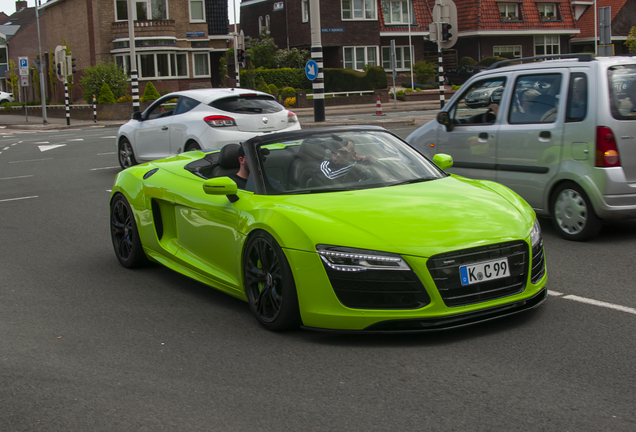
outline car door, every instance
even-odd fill
[[[505,112],[505,106],[500,105],[506,88],[507,76],[504,74],[489,77],[469,83],[461,96],[448,111],[450,117],[451,127],[439,131],[434,153],[445,153],[453,156],[453,168],[449,171],[463,176],[474,178],[494,180],[496,176],[495,171],[495,155],[497,140],[497,134],[501,121],[499,112]]]
[[[173,95],[164,97],[158,100],[145,111],[142,116],[142,121],[138,122],[133,143],[135,153],[138,159],[143,160],[153,160],[163,158],[171,155],[170,140],[170,126],[173,120],[173,113],[179,98]]]
[[[189,131],[193,130],[194,123],[198,124],[202,123],[200,115],[192,117],[189,113],[193,108],[200,104],[200,102],[192,98],[185,96],[181,96],[172,116],[172,121],[167,127],[169,128],[170,144],[171,154],[179,154],[185,150],[185,145],[188,134]]]
[[[510,101],[507,114],[500,127],[496,154],[497,174],[496,180],[512,189],[524,198],[533,207],[540,210],[543,206],[543,197],[549,183],[557,174],[562,157],[563,134],[566,102],[564,95],[568,80],[566,69],[551,69],[544,72],[521,72],[512,77],[514,81],[511,86]]]

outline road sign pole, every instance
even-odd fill
[[[68,79],[65,75],[64,83],[65,95],[66,115],[66,122],[67,126],[70,126],[70,115],[69,94],[68,83]]]
[[[23,99],[25,111],[25,119],[27,123],[28,121],[28,113],[26,99],[26,87],[22,87],[23,93]]]
[[[35,9],[37,26],[38,46],[38,50],[40,65],[39,73],[40,83],[40,95],[42,110],[43,126],[48,124],[47,118],[46,105],[46,87],[44,77],[44,71],[45,63],[42,54],[40,38],[39,9],[38,1],[35,5]]]
[[[316,78],[313,82],[312,87],[313,91],[314,117],[315,122],[325,122],[324,80],[323,69],[323,58],[321,40],[321,35],[320,12],[319,0],[309,0],[310,8],[311,43],[311,57],[317,64],[318,69]]]

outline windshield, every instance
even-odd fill
[[[608,73],[609,89],[611,101],[611,109],[613,117],[619,120],[636,120],[636,65],[625,65],[612,67],[608,69]]]
[[[266,189],[268,194],[284,194],[317,193],[384,187],[439,179],[445,176],[435,165],[398,138],[386,132],[378,131],[357,131],[340,133],[319,134],[291,141],[259,146],[257,148]]]

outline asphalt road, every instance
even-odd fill
[[[50,132],[0,134],[0,431],[513,431],[635,431],[636,284],[632,273],[636,259],[636,221],[614,223],[605,227],[598,238],[588,243],[573,243],[560,239],[548,221],[542,221],[551,294],[543,306],[527,313],[459,330],[420,335],[336,335],[299,331],[276,334],[261,329],[246,304],[157,265],[133,271],[118,265],[109,236],[109,191],[119,169],[114,148],[115,128]],[[396,132],[404,137],[413,129],[399,128]]]

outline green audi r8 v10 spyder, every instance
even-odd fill
[[[545,301],[547,276],[540,228],[533,209],[513,191],[495,182],[474,180],[444,173],[453,164],[449,155],[437,154],[431,162],[395,135],[378,126],[324,128],[263,135],[219,149],[193,151],[129,168],[117,174],[110,202],[111,233],[116,256],[124,267],[133,268],[151,260],[246,301],[262,326],[272,331],[294,328],[363,332],[410,332],[446,329],[485,321],[534,308]],[[246,183],[235,176],[240,172],[250,171]]]

